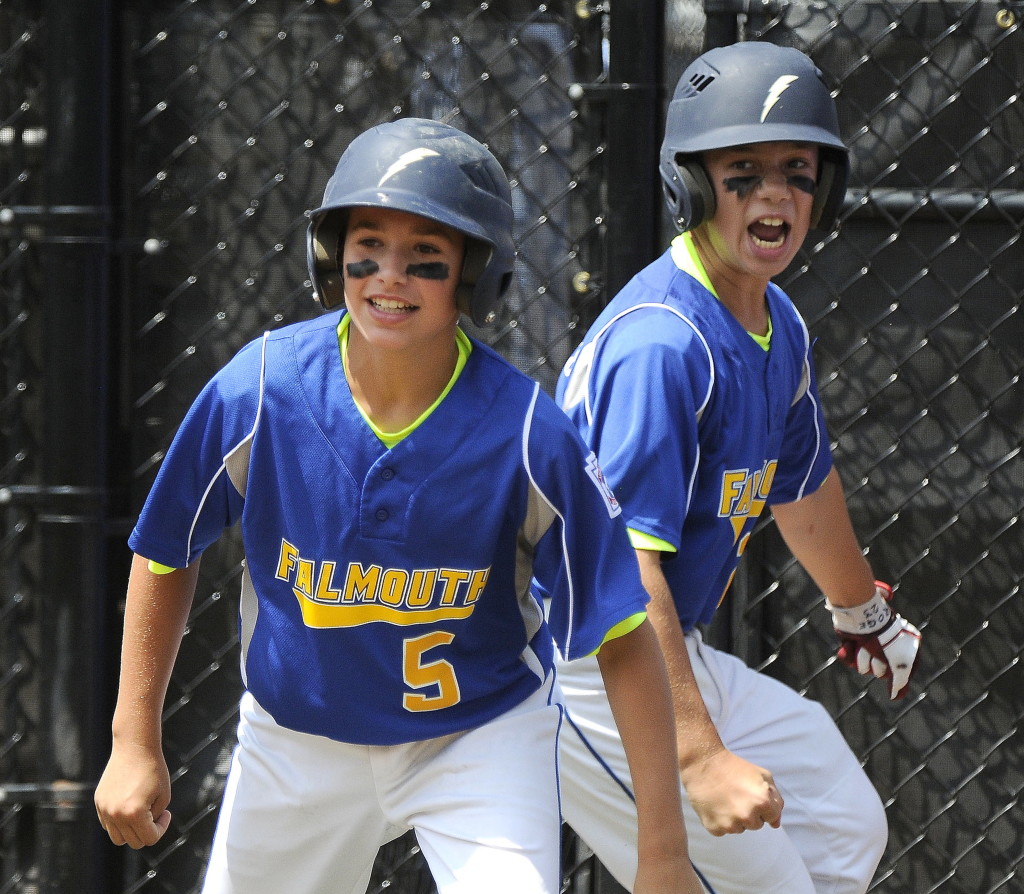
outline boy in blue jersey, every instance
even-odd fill
[[[560,376],[556,395],[595,453],[622,507],[651,600],[649,611],[667,659],[678,727],[678,746],[691,858],[716,894],[864,894],[885,846],[887,831],[883,805],[850,749],[822,707],[702,642],[697,625],[709,623],[731,582],[758,515],[769,505],[785,542],[826,596],[845,663],[887,681],[891,699],[905,694],[917,657],[921,633],[890,608],[891,589],[875,580],[852,529],[819,403],[807,328],[787,296],[770,280],[791,264],[811,227],[832,228],[845,191],[848,161],[831,95],[813,63],[797,50],[764,43],[745,43],[708,51],[684,71],[668,111],[660,168],[669,205],[680,232],[668,251],[638,274],[602,312]],[[561,738],[560,768],[565,817],[627,888],[636,861],[628,772],[599,676],[588,661],[558,667],[573,729]]]
[[[203,887],[205,894],[364,894],[379,845],[413,828],[440,892],[556,894],[560,887],[557,737],[563,712],[553,674],[554,640],[569,660],[596,652],[637,781],[640,847],[637,891],[703,891],[686,857],[667,677],[618,506],[574,427],[533,382],[457,326],[461,310],[480,324],[490,321],[510,281],[513,258],[511,193],[502,168],[484,146],[449,125],[405,118],[367,131],[347,148],[309,225],[311,279],[322,305],[345,310],[274,331],[241,350],[203,389],[176,435],[129,541],[135,555],[128,587],[120,687],[113,723],[113,750],[94,797],[100,821],[115,844],[152,845],[169,827],[170,780],[160,741],[160,709],[195,588],[201,554],[227,526],[240,521],[246,560],[239,608],[243,693],[238,738]],[[534,574],[554,593],[549,621],[529,588]]]

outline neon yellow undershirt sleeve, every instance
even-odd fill
[[[148,568],[152,573],[161,575],[170,573],[178,569],[158,563],[152,560],[148,560]]]
[[[633,631],[643,623],[647,616],[646,612],[641,611],[626,618],[615,625],[608,631],[599,647],[589,654],[594,655],[598,654],[603,645],[613,640],[621,637]]]
[[[627,532],[632,545],[636,549],[642,549],[663,552],[677,552],[676,547],[664,540],[631,528],[627,528]]]

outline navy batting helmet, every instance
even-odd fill
[[[715,214],[715,193],[698,156],[705,151],[740,145],[779,141],[814,143],[820,147],[819,177],[811,217],[811,227],[827,230],[835,225],[846,188],[849,166],[848,151],[840,136],[836,106],[817,66],[801,51],[764,42],[747,42],[709,50],[688,66],[681,76],[667,113],[665,133],[660,155],[660,169],[665,197],[678,230],[692,229]]]
[[[486,147],[455,127],[428,119],[407,118],[379,125],[358,136],[345,150],[326,188],[322,205],[312,212],[307,235],[307,261],[316,296],[324,308],[331,309],[344,302],[344,288],[339,256],[347,219],[345,209],[357,206],[393,209],[408,212],[449,226],[467,235],[464,263],[456,294],[457,306],[479,326],[491,322],[510,282],[515,252],[512,237],[513,212],[509,182],[501,166]]]

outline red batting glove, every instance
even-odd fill
[[[865,603],[851,607],[836,606],[826,600],[840,644],[837,654],[839,659],[862,674],[890,680],[890,700],[901,699],[909,690],[908,684],[916,666],[921,637],[920,630],[892,610],[889,604],[893,596],[891,586],[877,580],[874,597]]]

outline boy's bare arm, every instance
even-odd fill
[[[162,750],[161,717],[169,681],[195,591],[199,562],[163,575],[150,572],[146,558],[134,556],[126,602],[119,688],[112,726],[112,753],[95,792],[95,803],[100,822],[114,843],[137,848],[155,843],[164,834],[169,822],[170,778]]]
[[[689,860],[679,787],[676,780],[677,764],[669,686],[656,636],[647,620],[630,633],[605,643],[597,655],[609,700],[629,763],[638,813],[638,867],[633,894],[652,894],[669,890],[692,894],[701,894],[704,890]]]
[[[777,828],[780,824],[783,801],[770,770],[753,764],[726,749],[709,715],[695,680],[687,647],[668,584],[661,569],[661,553],[654,551],[637,549],[637,554],[643,582],[651,597],[648,614],[660,642],[668,672],[674,711],[680,776],[690,801],[705,827],[715,836],[761,828],[766,823]]]
[[[875,591],[874,574],[862,552],[850,519],[839,474],[834,468],[818,489],[796,502],[773,505],[772,510],[779,531],[790,550],[825,595],[835,604],[845,606],[859,605],[870,599]]]

